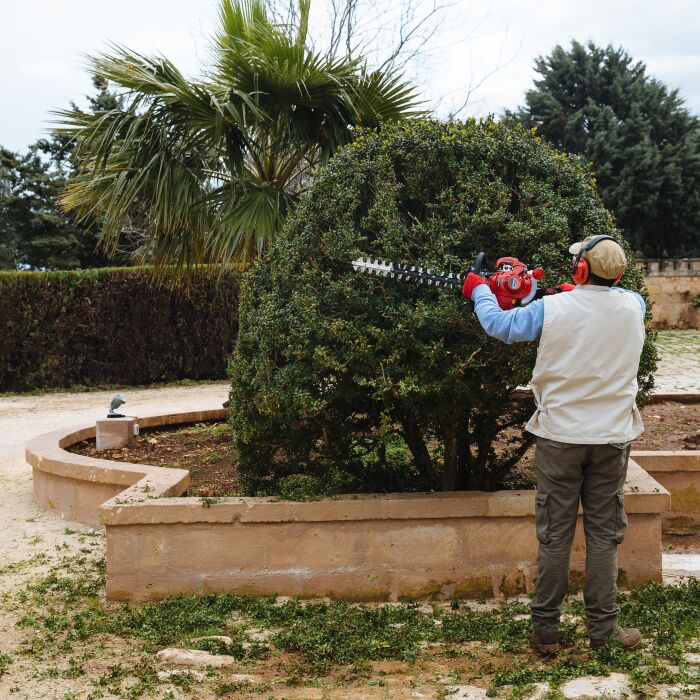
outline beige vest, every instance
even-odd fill
[[[579,444],[600,444],[628,442],[643,433],[643,424],[635,402],[637,390],[637,374],[645,333],[641,307],[634,295],[600,286],[585,285],[568,292],[544,298],[544,322],[531,384],[537,410],[525,426],[526,430],[538,436],[558,441]]]

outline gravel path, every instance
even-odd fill
[[[104,552],[104,536],[82,524],[61,519],[54,511],[37,507],[32,498],[31,469],[24,460],[24,444],[33,436],[60,427],[93,421],[105,415],[110,400],[114,392],[59,393],[42,396],[16,396],[0,398],[0,485],[3,495],[0,501],[0,524],[3,533],[0,539],[0,598],[4,592],[24,590],[27,582],[44,573],[62,557],[80,554],[100,559]],[[50,671],[43,662],[15,653],[22,642],[17,613],[0,605],[0,653],[9,653],[15,659],[8,674],[0,675],[0,698],[16,698],[20,700],[62,700],[87,697],[76,691],[82,684],[68,678],[47,676]],[[141,415],[219,407],[227,397],[228,386],[225,382],[153,389],[125,389],[121,394],[127,399],[126,410]],[[101,697],[110,700],[116,697],[106,691]]]
[[[660,358],[657,370],[655,392],[683,393],[688,392],[700,393],[700,330],[686,330],[684,331],[660,331],[657,340],[657,346]]]
[[[83,393],[59,393],[40,396],[16,396],[0,398],[0,484],[3,490],[3,497],[0,501],[0,519],[5,535],[0,540],[0,566],[22,560],[43,550],[53,551],[55,545],[61,542],[62,534],[68,523],[50,511],[36,508],[31,497],[31,469],[24,460],[24,445],[33,436],[64,426],[90,422],[105,416],[109,402],[114,392],[100,392]],[[228,383],[213,383],[190,386],[169,387],[154,389],[127,389],[122,392],[128,403],[122,408],[128,413],[144,415],[177,411],[217,408],[227,399]],[[42,536],[44,546],[27,544],[37,535]]]

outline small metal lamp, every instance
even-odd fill
[[[125,399],[119,394],[116,394],[112,399],[110,403],[109,410],[107,418],[121,418],[125,416],[116,412],[118,408],[126,403]]]

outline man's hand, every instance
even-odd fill
[[[463,287],[463,295],[471,300],[474,289],[478,286],[482,284],[486,284],[486,279],[472,272],[467,275]]]

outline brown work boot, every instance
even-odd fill
[[[590,645],[593,650],[601,649],[606,641],[610,639],[617,640],[625,651],[636,649],[641,644],[642,636],[639,630],[635,628],[622,628],[616,625],[610,633],[606,637],[598,639],[590,638]]]
[[[557,653],[560,648],[560,637],[558,631],[540,631],[533,628],[531,639],[531,646],[536,653],[543,655],[552,655]]]

